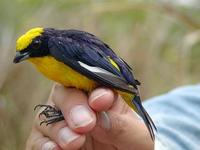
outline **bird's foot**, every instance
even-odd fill
[[[42,120],[40,123],[40,125],[44,124],[48,125],[59,121],[64,120],[64,117],[61,111],[55,107],[48,105],[36,105],[34,109],[35,110],[39,108],[44,108],[44,110],[43,111],[39,113],[39,118],[41,118],[41,116],[45,116],[46,119]]]

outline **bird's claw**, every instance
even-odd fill
[[[40,125],[44,124],[48,125],[59,121],[64,120],[64,118],[62,112],[58,109],[57,108],[50,105],[36,105],[34,109],[35,110],[39,108],[44,108],[44,110],[43,111],[39,113],[39,117],[40,119],[42,115],[44,115],[46,119],[44,119],[44,120],[40,122]]]

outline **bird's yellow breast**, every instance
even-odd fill
[[[46,56],[44,57],[32,58],[28,59],[33,63],[40,72],[50,79],[55,81],[67,87],[73,87],[87,91],[91,91],[93,89],[97,86],[97,83],[90,79],[82,75],[71,68],[63,63],[58,61],[52,57],[50,56]]]
[[[44,56],[46,57],[30,58],[29,57],[29,61],[33,63],[40,72],[50,79],[55,81],[67,87],[73,87],[89,92],[91,91],[99,85],[94,81],[90,79],[89,79],[83,75],[82,75],[63,63],[58,61],[52,57],[50,56]],[[135,110],[136,110],[134,106],[131,101],[133,99],[134,95],[124,92],[117,90],[116,90],[123,98],[129,106]]]

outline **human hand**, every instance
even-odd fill
[[[118,94],[107,88],[100,87],[91,92],[89,96],[85,93],[79,90],[72,88],[66,88],[61,85],[56,84],[53,88],[47,103],[49,105],[55,106],[61,110],[64,116],[65,120],[48,125],[40,125],[41,121],[37,115],[34,122],[31,133],[27,141],[26,150],[76,150],[80,149],[89,150],[115,150],[113,149],[122,150],[153,150],[154,144],[145,125],[129,107]],[[106,114],[102,112],[106,110]]]

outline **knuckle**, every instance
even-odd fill
[[[67,88],[65,94],[66,92],[65,97],[65,99],[71,100],[70,99],[72,100],[77,99],[77,100],[80,99],[78,100],[82,99],[86,100],[87,98],[86,92],[85,94],[83,91],[73,88]],[[68,101],[64,101],[64,102],[69,103]]]

